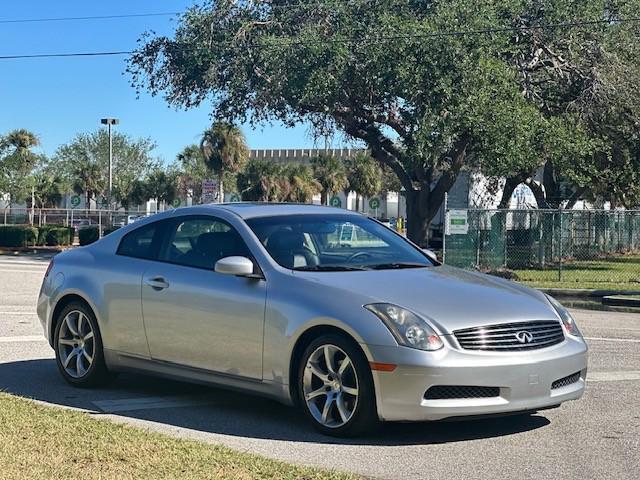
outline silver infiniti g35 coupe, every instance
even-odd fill
[[[540,292],[505,280],[441,265],[431,255],[373,219],[345,210],[310,205],[250,204],[235,203],[182,208],[139,220],[91,245],[61,253],[49,264],[38,301],[38,314],[62,375],[73,386],[97,385],[116,371],[136,371],[249,391],[300,406],[310,421],[325,435],[356,435],[383,421],[427,421],[454,417],[538,411],[582,396],[587,370],[587,347],[572,317],[558,302]]]

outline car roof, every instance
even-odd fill
[[[360,214],[344,209],[326,206],[309,204],[253,202],[235,202],[231,203],[210,204],[188,207],[190,213],[194,213],[200,210],[210,212],[221,209],[232,212],[244,219],[272,216],[287,215],[327,214],[360,215]],[[181,209],[177,209],[177,214],[179,214]]]

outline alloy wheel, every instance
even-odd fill
[[[59,330],[58,341],[58,347],[59,355],[62,366],[67,374],[73,378],[79,379],[85,376],[93,364],[95,355],[95,333],[90,321],[85,314],[78,310],[73,310],[66,315],[63,320]]]
[[[303,394],[307,407],[316,421],[325,427],[338,428],[346,424],[352,417],[358,405],[359,391],[358,377],[352,360],[342,349],[334,345],[326,344],[315,349],[306,362],[303,378]]]

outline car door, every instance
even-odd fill
[[[102,320],[105,324],[102,333],[103,341],[106,348],[143,357],[149,357],[148,343],[145,334],[141,303],[141,278],[146,269],[153,265],[163,241],[163,230],[166,220],[161,220],[140,227],[124,235],[119,244],[116,255],[104,254],[99,258],[100,269],[95,271],[103,287],[103,306],[105,313]]]
[[[262,379],[262,346],[266,291],[264,280],[221,274],[214,271],[214,264],[221,258],[233,255],[250,256],[248,248],[237,232],[224,220],[211,216],[183,216],[173,219],[165,231],[165,240],[160,257],[160,262],[156,262],[145,271],[142,280],[142,303],[144,323],[152,359],[226,374],[256,379]]]

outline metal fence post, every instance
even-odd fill
[[[442,263],[445,264],[446,262],[446,240],[448,221],[448,195],[445,191],[443,209],[444,207],[444,224],[442,227],[442,247],[443,251],[442,256]]]
[[[507,211],[500,211],[502,218],[502,235],[504,239],[503,246],[503,267],[506,268],[508,263],[507,256]]]
[[[563,217],[562,208],[559,208],[559,231],[558,254],[558,281],[561,282],[562,280],[562,273],[563,247],[562,242],[563,234],[562,227],[563,223],[562,221]]]

